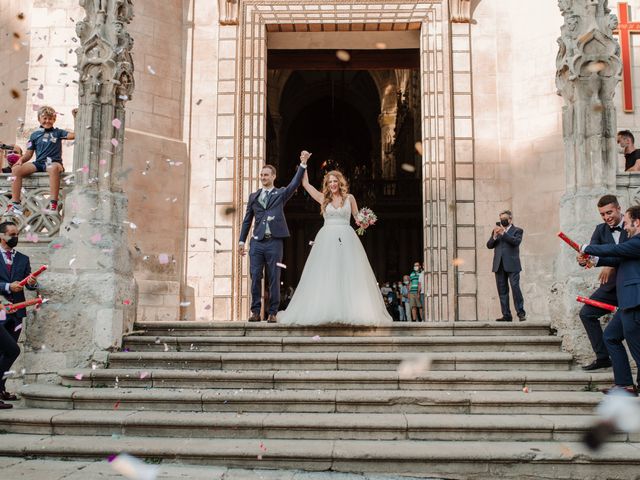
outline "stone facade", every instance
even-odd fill
[[[422,70],[425,255],[431,288],[429,302],[430,319],[437,321],[489,319],[499,315],[498,302],[490,266],[491,253],[484,246],[500,209],[513,209],[516,223],[526,231],[522,251],[526,308],[531,319],[545,319],[558,313],[551,305],[558,258],[569,255],[553,236],[564,225],[559,206],[568,186],[562,130],[562,101],[555,86],[557,43],[564,19],[556,3],[522,0],[514,10],[503,0],[432,2],[347,2],[227,1],[209,2],[137,0],[128,32],[134,40],[132,55],[137,67],[133,75],[137,91],[126,107],[122,187],[129,200],[128,220],[138,227],[127,234],[137,281],[146,282],[138,306],[138,317],[152,319],[240,320],[246,316],[248,288],[247,263],[234,252],[247,193],[257,186],[256,172],[265,155],[266,25],[320,24],[338,30],[348,28],[355,45],[375,43],[381,23],[418,23]],[[0,5],[2,36],[17,32],[21,37],[0,47],[7,66],[0,74],[3,84],[22,92],[19,97],[6,102],[0,121],[0,140],[24,143],[29,131],[37,126],[33,109],[40,104],[53,104],[61,113],[58,124],[73,128],[70,110],[78,103],[73,64],[82,9],[75,0],[11,0]],[[599,220],[590,196],[577,217],[584,223],[582,237]],[[620,173],[607,188],[619,190],[627,200],[636,197],[626,193],[636,177]],[[618,110],[615,117],[620,127],[636,128],[639,116]],[[630,1],[632,19],[640,18],[640,1]],[[64,153],[67,170],[81,168],[71,163],[72,149]],[[588,273],[581,288],[587,289],[596,280]],[[81,121],[76,130],[88,127]]]

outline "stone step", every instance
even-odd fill
[[[4,433],[15,433],[45,435],[122,436],[186,438],[248,438],[281,439],[368,440],[401,440],[530,441],[581,441],[585,433],[596,421],[593,415],[478,415],[420,414],[272,413],[198,412],[174,412],[168,416],[166,412],[95,410],[62,410],[17,408],[0,414],[0,427]],[[640,434],[618,433],[610,441],[640,441]]]
[[[318,472],[307,472],[297,469],[280,469],[276,470],[263,468],[258,469],[228,468],[221,466],[161,463],[153,466],[157,469],[157,480],[317,480],[398,480],[397,475],[344,473],[328,471]],[[28,459],[17,457],[0,457],[0,468],[7,479],[14,480],[50,480],[54,479],[65,480],[123,480],[124,478],[114,470],[111,464],[102,459],[96,460],[73,461],[50,459]],[[418,480],[418,477],[401,476],[403,480]]]
[[[600,392],[563,392],[483,391],[374,390],[324,390],[225,389],[89,388],[34,384],[25,386],[20,390],[26,406],[32,408],[88,410],[133,410],[207,412],[265,412],[348,413],[407,413],[490,414],[515,415],[522,414],[591,415],[603,396]]]
[[[223,370],[186,370],[158,369],[140,370],[111,368],[107,369],[68,369],[59,372],[62,385],[83,387],[192,388],[298,389],[350,389],[413,390],[417,389],[442,390],[496,390],[519,391],[526,385],[531,391],[589,391],[613,385],[612,372],[554,371],[543,372],[531,371],[492,371],[488,372],[450,371],[428,371],[415,378],[401,378],[396,371],[315,370],[303,371],[247,370],[243,371]]]
[[[534,441],[525,442],[420,441],[416,440],[394,441],[337,440],[219,439],[195,438],[191,439],[123,437],[119,438],[105,437],[96,442],[92,437],[63,435],[49,436],[21,434],[0,435],[0,456],[36,456],[40,458],[103,459],[115,452],[124,451],[153,463],[166,461],[250,468],[295,468],[314,471],[327,471],[387,473],[425,477],[470,478],[477,480],[501,478],[521,478],[582,480],[599,478],[636,479],[640,453],[637,444],[615,443],[600,452],[592,453],[579,443]]]
[[[496,352],[559,352],[562,344],[562,339],[554,336],[509,336],[507,341],[504,336],[442,336],[428,337],[424,336],[410,337],[405,336],[371,337],[272,337],[236,336],[141,336],[133,335],[125,338],[124,348],[134,351],[164,351],[167,347],[173,351],[228,352],[338,352],[342,351],[357,352],[473,352],[485,351]]]
[[[167,351],[159,352],[123,352],[109,354],[109,366],[113,368],[162,368],[185,369],[234,370],[330,370],[396,370],[400,362],[416,355],[410,354],[378,352],[373,355],[369,352],[341,352],[319,353],[298,352],[282,353],[251,353],[173,352],[167,344]],[[571,354],[559,352],[481,352],[447,353],[440,352],[431,354],[431,370],[483,370],[487,371],[510,370],[570,370],[573,360]]]
[[[391,325],[382,327],[362,327],[342,325],[330,325],[302,327],[277,324],[238,322],[213,322],[179,321],[175,322],[136,322],[133,333],[155,336],[169,335],[178,336],[274,336],[278,337],[301,336],[311,337],[318,335],[322,337],[331,336],[353,337],[358,336],[413,336],[475,336],[484,335],[495,336],[552,335],[551,322],[514,322],[510,323],[486,322],[430,322],[424,323],[396,322]]]

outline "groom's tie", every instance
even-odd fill
[[[263,189],[260,195],[259,200],[260,204],[266,209],[267,203],[267,199],[268,193],[267,191]]]
[[[267,191],[263,189],[260,195],[259,200],[260,203],[263,207],[265,210],[267,207],[267,201],[268,193]],[[269,225],[268,220],[267,220],[265,228],[265,235],[270,235],[271,233]]]

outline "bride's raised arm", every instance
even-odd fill
[[[319,191],[312,185],[310,184],[307,170],[305,170],[304,175],[302,181],[302,185],[303,187],[315,201],[322,205],[324,198],[323,194]]]
[[[350,194],[347,196],[351,206],[351,212],[353,217],[357,224],[357,216],[358,210],[357,203],[354,196]]]

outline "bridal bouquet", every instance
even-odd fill
[[[359,211],[356,216],[356,222],[359,228],[355,231],[360,236],[364,235],[365,231],[369,226],[374,225],[377,221],[377,217],[375,213],[370,209],[366,207],[362,207]]]

